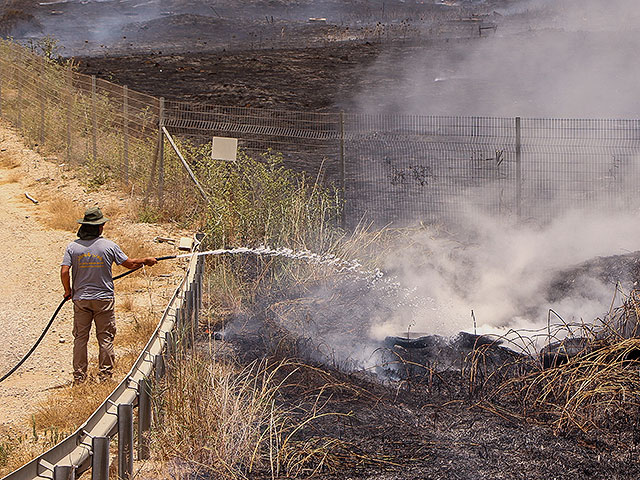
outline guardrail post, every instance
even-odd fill
[[[182,312],[183,308],[181,305],[181,307],[175,309],[175,320],[174,331],[179,332],[182,326]]]
[[[199,322],[201,305],[201,274],[196,274],[196,280],[194,284],[195,288],[194,303],[194,319],[196,327],[199,326]]]
[[[109,455],[110,437],[93,437],[92,442],[91,475],[92,480],[109,480]]]
[[[138,460],[144,459],[148,459],[150,456],[149,438],[148,436],[151,426],[152,409],[151,408],[151,383],[149,379],[143,377],[138,384]]]
[[[120,479],[127,480],[131,478],[133,470],[133,404],[119,404],[117,412],[118,422],[118,475]]]
[[[185,304],[185,328],[187,331],[187,337],[189,342],[189,346],[193,344],[194,337],[193,318],[193,293],[192,289],[193,285],[192,284],[185,293],[185,298],[184,296]]]
[[[156,381],[159,381],[164,377],[165,373],[165,365],[164,356],[161,354],[155,356],[154,361],[154,369],[155,377]]]
[[[174,332],[167,332],[166,337],[166,346],[165,353],[166,357],[165,361],[165,365],[171,365],[171,360],[175,357],[176,351],[176,344]]]
[[[55,465],[53,475],[53,480],[75,480],[76,476],[76,470],[74,466],[68,465]]]

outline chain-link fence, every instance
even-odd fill
[[[254,158],[267,151],[280,153],[286,167],[307,173],[314,179],[337,186],[344,198],[344,224],[349,228],[364,220],[379,225],[452,220],[475,208],[489,213],[546,219],[570,208],[637,208],[639,199],[634,187],[640,178],[640,120],[589,120],[411,116],[297,112],[172,102],[131,91],[125,87],[77,73],[10,42],[0,41],[0,114],[19,128],[32,143],[64,162],[82,165],[88,182],[98,184],[115,179],[172,211],[175,215],[201,200],[184,168],[159,131],[163,126],[175,137],[188,162],[206,166],[213,136],[238,138],[238,148]]]

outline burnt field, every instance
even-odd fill
[[[343,287],[331,290],[331,300],[303,297],[267,298],[252,311],[229,315],[220,348],[245,365],[259,357],[300,359],[288,387],[280,393],[283,404],[309,409],[315,401],[326,411],[342,415],[321,417],[301,434],[301,440],[332,439],[336,441],[324,467],[314,478],[374,479],[593,478],[637,478],[640,471],[636,458],[639,442],[637,364],[632,353],[638,346],[633,339],[615,354],[618,337],[592,338],[579,359],[545,369],[535,351],[517,355],[482,337],[437,337],[428,332],[415,343],[396,336],[368,347],[381,356],[364,370],[349,362],[377,316],[395,314],[377,298]],[[300,9],[295,21],[267,13],[232,28],[221,11],[205,17],[183,13],[124,27],[111,56],[100,51],[76,56],[81,70],[156,96],[185,101],[303,111],[445,114],[563,114],[587,115],[624,114],[616,101],[600,101],[586,89],[594,103],[573,101],[574,84],[562,77],[563,90],[554,97],[546,83],[572,56],[547,61],[550,44],[561,43],[573,52],[584,44],[596,50],[611,41],[601,31],[588,37],[577,31],[529,31],[530,25],[553,26],[553,19],[543,13],[493,13],[511,2],[464,2],[459,8],[396,2],[394,16],[381,23],[382,2],[362,16],[363,2],[321,24],[311,24],[306,17],[322,17],[318,10]],[[591,278],[598,277],[608,284],[623,279],[631,289],[637,280],[634,256],[582,264],[553,277],[551,290],[533,300],[540,307],[578,290],[588,298]],[[522,67],[511,47],[513,38],[532,40],[536,46],[524,51],[535,60]],[[483,24],[498,26],[486,35],[508,33],[495,50],[477,32],[479,17]],[[473,276],[457,290],[473,289]],[[170,31],[181,32],[187,42],[168,35]],[[150,46],[148,33],[156,32],[158,41]],[[546,313],[537,313],[538,326]]]
[[[376,59],[381,50],[380,45],[364,44],[344,44],[327,47],[309,48],[295,48],[274,50],[195,53],[186,53],[178,55],[145,54],[117,57],[85,57],[78,59],[80,68],[84,73],[97,75],[146,93],[183,101],[252,107],[306,111],[333,111],[352,108],[349,102],[363,87],[362,71]]]
[[[155,96],[201,103],[305,111],[357,111],[363,108],[361,97],[381,97],[380,93],[401,87],[400,76],[406,63],[424,70],[425,81],[431,82],[449,74],[452,65],[464,58],[468,49],[480,40],[480,35],[494,35],[498,28],[506,32],[525,28],[528,24],[520,14],[512,15],[508,23],[495,9],[511,5],[510,1],[464,2],[454,7],[427,2],[373,1],[331,2],[249,2],[240,8],[234,2],[218,2],[213,6],[164,2],[155,7],[160,14],[148,19],[140,10],[148,8],[145,3],[136,11],[127,3],[117,4],[122,14],[106,34],[97,26],[89,26],[89,32],[78,32],[76,22],[84,22],[83,8],[90,17],[95,4],[81,5],[66,3],[57,7],[67,41],[60,54],[75,57],[81,72],[95,75]],[[443,97],[461,86],[439,84],[435,95]],[[101,30],[92,37],[91,31]]]

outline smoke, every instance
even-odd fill
[[[601,256],[625,253],[638,249],[640,226],[637,215],[630,213],[614,216],[603,214],[586,216],[578,212],[570,212],[544,226],[512,224],[479,214],[468,217],[465,234],[452,235],[434,230],[420,231],[411,240],[411,247],[398,251],[387,258],[387,269],[397,275],[403,285],[414,289],[416,297],[424,297],[428,299],[423,305],[372,326],[371,335],[379,340],[406,330],[409,324],[412,330],[432,334],[451,335],[461,331],[473,332],[472,309],[477,321],[477,333],[503,333],[510,329],[537,329],[546,325],[548,310],[553,308],[567,323],[590,322],[606,313],[616,288],[616,284],[606,284],[596,278],[581,279],[584,283],[573,289],[574,294],[552,302],[548,300],[552,281],[562,272],[580,263]]]
[[[363,90],[355,102],[361,112],[459,116],[579,118],[636,118],[640,108],[640,94],[636,88],[640,65],[630,61],[639,45],[640,2],[629,0],[606,2],[595,0],[527,0],[513,3],[491,19],[499,24],[495,35],[464,39],[438,40],[429,44],[381,55],[370,70],[371,76],[382,80],[375,84],[365,79]],[[452,335],[460,331],[501,334],[511,329],[538,329],[546,325],[551,308],[567,322],[591,322],[608,311],[616,286],[594,278],[581,278],[569,296],[550,295],[552,280],[567,269],[598,256],[609,256],[637,250],[640,230],[636,213],[620,211],[605,213],[593,211],[567,212],[543,225],[505,224],[504,219],[497,219],[474,212],[464,220],[464,233],[452,235],[433,230],[420,232],[410,239],[411,247],[401,248],[388,257],[385,268],[398,276],[402,284],[415,290],[417,307],[397,310],[392,316],[371,325],[370,335],[377,340],[409,330],[429,334]],[[532,171],[526,181],[536,183]]]
[[[356,102],[362,111],[432,115],[506,116],[579,118],[586,117],[605,118],[612,117],[635,118],[640,108],[640,98],[636,86],[640,64],[630,61],[638,47],[638,19],[640,15],[640,3],[629,0],[616,0],[612,2],[574,0],[554,1],[537,0],[517,3],[499,19],[496,34],[485,37],[447,41],[441,40],[408,50],[401,56],[396,52],[381,55],[378,62],[371,67],[371,72],[384,72],[380,86],[368,85]]]

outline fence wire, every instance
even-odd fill
[[[34,54],[13,42],[0,41],[0,114],[20,129],[28,140],[62,163],[81,165],[89,183],[97,185],[115,180],[178,215],[185,213],[185,205],[196,205],[200,200],[177,156],[159,133],[164,125],[179,143],[188,162],[198,164],[201,172],[210,154],[206,147],[214,136],[237,138],[240,151],[255,158],[268,151],[280,154],[285,166],[340,188],[344,202],[344,226],[351,227],[362,221],[380,226],[458,220],[472,210],[546,220],[571,208],[637,209],[639,200],[634,187],[640,179],[640,120],[495,118],[491,117],[450,117],[298,112],[166,101],[93,77],[83,75]]]

